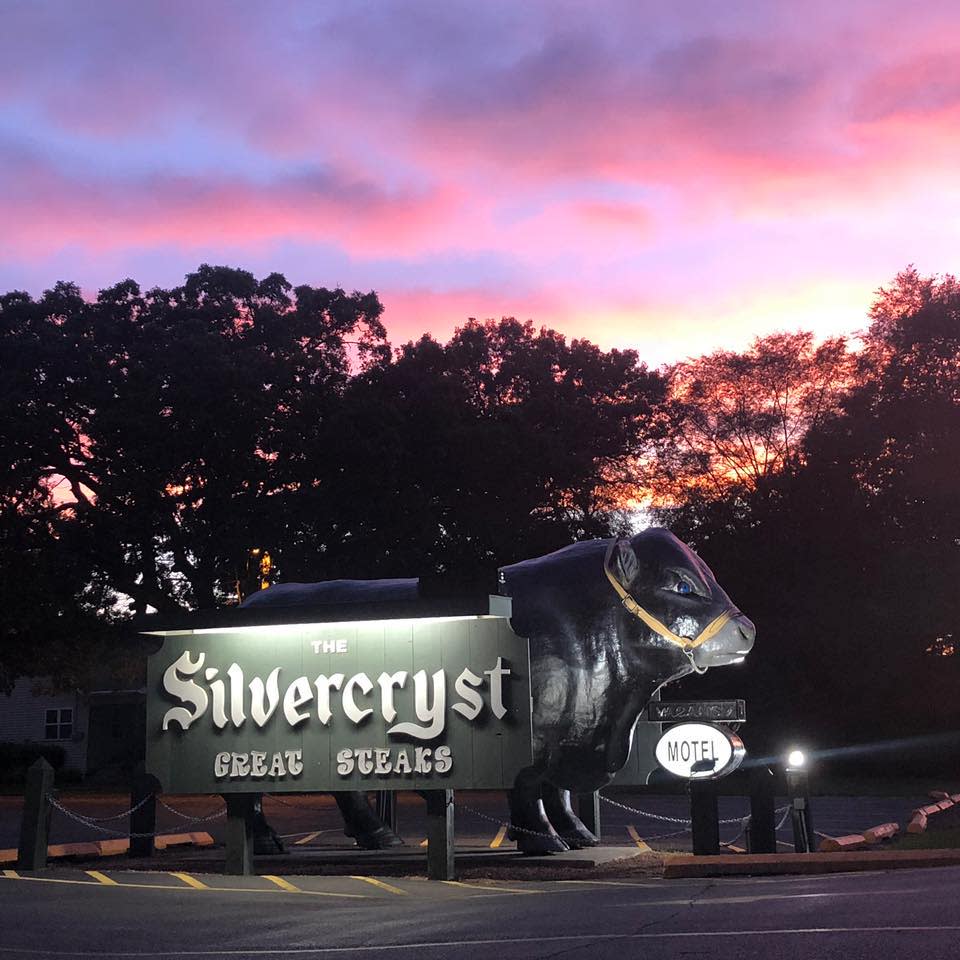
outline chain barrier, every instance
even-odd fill
[[[454,801],[455,809],[468,812],[486,821],[497,824],[498,827],[505,827],[512,832],[517,833],[522,833],[530,836],[543,837],[554,839],[558,838],[558,834],[532,830],[513,825],[508,821],[489,816],[474,808],[460,802]]]
[[[105,823],[119,820],[128,816],[138,810],[155,797],[155,794],[148,794],[132,807],[118,814],[106,817],[95,817],[84,814],[80,814],[84,819],[91,824]]]
[[[191,823],[203,823],[218,819],[226,814],[226,805],[207,815],[195,817],[182,813],[171,806],[158,796],[157,801],[159,805],[182,820]]]
[[[118,831],[101,825],[110,820],[118,819],[118,817],[100,818],[93,818],[73,811],[61,804],[57,798],[49,794],[46,798],[49,804],[70,819],[86,827],[107,835],[123,838],[137,838],[160,837],[174,834],[170,833]],[[156,797],[157,802],[168,810],[186,821],[198,823],[210,821],[224,815],[226,811],[226,807],[216,813],[203,817],[193,817],[183,814],[171,807],[158,797]],[[127,815],[137,809],[155,795],[151,795],[122,815]]]
[[[641,810],[619,802],[601,794],[599,794],[600,799],[611,805],[628,812],[659,821],[690,826],[692,821],[686,818],[678,818],[655,814],[650,812]],[[729,822],[739,822],[739,818],[735,821]],[[728,821],[719,821],[722,823]]]

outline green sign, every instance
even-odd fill
[[[527,641],[515,636],[504,617],[472,616],[162,631],[163,647],[148,662],[147,767],[167,793],[295,792],[354,790],[451,789],[498,789],[511,787],[517,773],[532,762],[529,655]]]

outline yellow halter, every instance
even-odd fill
[[[694,638],[686,638],[675,633],[661,621],[644,609],[620,583],[611,570],[610,561],[618,542],[615,538],[607,551],[604,562],[604,572],[619,596],[624,607],[632,614],[640,619],[656,633],[665,639],[678,645],[689,657],[693,650],[704,644],[722,630],[738,611],[728,610],[722,613],[712,621]]]

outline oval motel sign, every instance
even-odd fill
[[[688,779],[710,779],[727,775],[739,767],[746,753],[742,740],[729,729],[715,724],[699,722],[687,722],[672,726],[663,733],[656,745],[655,756],[661,767],[676,776]]]

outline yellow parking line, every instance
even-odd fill
[[[633,825],[632,824],[627,826],[627,831],[639,849],[645,852],[651,852],[651,849],[647,843],[641,838]]]
[[[507,827],[505,824],[501,825],[494,839],[491,841],[489,845],[491,849],[496,849],[500,847],[506,837]]]
[[[270,881],[286,891],[298,893],[302,892],[299,888],[292,883],[281,877],[273,875],[263,875],[264,879]]]
[[[352,876],[351,879],[362,881],[372,885],[396,895],[407,895],[407,892],[397,887],[390,884],[371,877],[357,876]]]
[[[294,845],[302,845],[308,843],[320,835],[320,831],[316,831],[308,834],[302,838],[294,841]]]
[[[192,887],[196,889],[206,890],[210,889],[206,884],[187,873],[183,872],[171,872],[170,875],[175,877]]]
[[[99,882],[104,885],[116,886],[119,885],[117,881],[113,879],[101,872],[96,870],[89,870],[84,872]]]
[[[11,870],[3,871],[5,877],[29,882],[94,886],[102,885],[88,880],[27,876],[22,876]],[[117,882],[116,887],[141,890],[148,889],[162,891],[184,892],[188,888],[183,886],[158,884]],[[283,890],[274,888],[228,887],[208,887],[204,885],[203,889],[208,889],[214,892],[234,892],[248,894],[279,894]],[[338,893],[322,891],[301,890],[303,896],[311,896],[347,899],[367,899],[361,894]],[[190,877],[191,885],[202,883]],[[170,874],[178,877],[183,875],[177,874]]]

